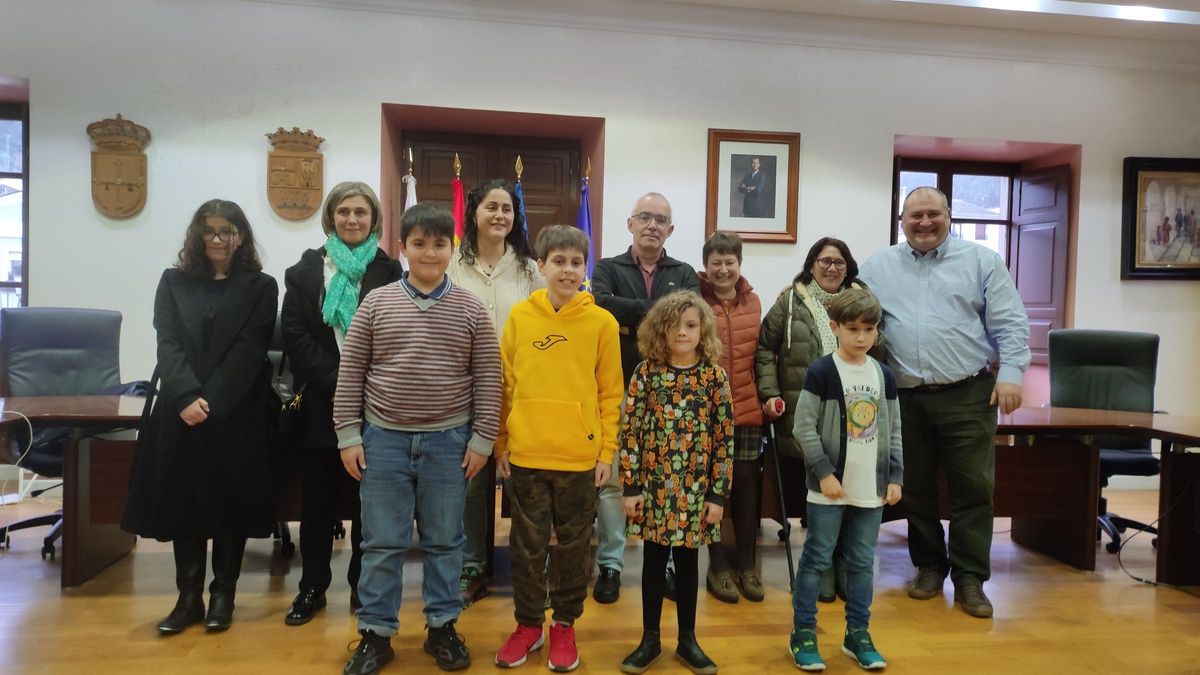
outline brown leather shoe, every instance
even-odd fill
[[[759,602],[763,600],[764,596],[764,589],[761,580],[756,572],[752,570],[741,573],[741,590],[744,597],[748,600],[755,602]]]
[[[931,599],[942,593],[945,576],[940,570],[930,567],[921,567],[916,576],[908,585],[908,596],[913,599],[924,600]]]
[[[737,589],[734,584],[729,570],[715,571],[710,568],[706,576],[706,585],[708,592],[717,599],[723,602],[732,604],[739,602],[740,597]]]
[[[965,613],[971,616],[981,618],[992,618],[994,611],[992,604],[984,592],[981,583],[973,580],[966,580],[955,585],[955,603],[960,605]]]

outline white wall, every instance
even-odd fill
[[[1153,66],[1153,44],[773,15],[755,15],[619,0],[590,3],[591,17],[557,17],[546,2],[545,27],[528,13],[500,21],[496,2],[474,15],[468,3],[379,2],[394,12],[241,1],[16,2],[6,0],[0,30],[0,74],[30,79],[30,296],[34,304],[109,307],[125,312],[123,367],[125,378],[147,377],[153,364],[152,297],[160,270],[172,262],[188,219],[199,202],[218,195],[244,206],[265,249],[267,271],[277,276],[306,248],[320,243],[319,218],[296,224],[274,216],[265,200],[266,133],[281,125],[314,129],[325,138],[326,186],[351,178],[379,183],[381,102],[598,116],[606,118],[604,255],[616,254],[626,246],[624,218],[638,194],[655,189],[672,199],[677,229],[667,248],[675,256],[698,263],[705,213],[706,132],[709,127],[802,132],[799,246],[751,245],[744,271],[767,298],[796,272],[809,242],[828,233],[843,237],[861,260],[887,244],[893,138],[898,134],[1071,143],[1083,145],[1076,324],[1081,327],[1143,329],[1163,335],[1158,406],[1196,415],[1200,394],[1193,383],[1200,334],[1200,282],[1119,282],[1121,159],[1128,155],[1200,157],[1200,64],[1194,55]],[[150,128],[149,197],[145,211],[128,221],[107,220],[90,204],[87,123],[119,113]]]

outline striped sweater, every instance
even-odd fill
[[[414,431],[443,430],[471,421],[473,433],[467,447],[481,455],[490,455],[499,427],[502,381],[498,342],[489,312],[473,294],[452,284],[447,294],[425,310],[419,309],[398,281],[372,290],[361,303],[345,337],[333,406],[333,420],[340,448],[361,444],[361,426],[364,420],[387,428]]]

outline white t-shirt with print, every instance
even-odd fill
[[[846,458],[841,485],[847,497],[839,499],[828,499],[818,491],[809,491],[808,502],[830,505],[846,505],[867,508],[881,507],[884,502],[878,495],[877,483],[878,439],[879,432],[878,413],[882,400],[882,382],[873,359],[869,355],[863,364],[856,365],[846,362],[835,352],[832,357],[843,385],[843,395],[846,406]]]

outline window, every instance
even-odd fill
[[[25,147],[27,138],[26,105],[17,103],[0,103],[0,307],[23,306],[27,301],[26,260],[27,228],[27,207],[25,202],[27,165]]]
[[[895,185],[897,185],[892,237],[893,244],[903,238],[901,211],[904,199],[914,189],[924,186],[937,187],[945,193],[950,202],[951,221],[950,236],[982,245],[998,253],[1007,263],[1009,259],[1009,244],[1012,225],[1011,210],[1013,177],[1018,169],[1015,165],[1000,163],[985,163],[899,158],[896,163]]]

